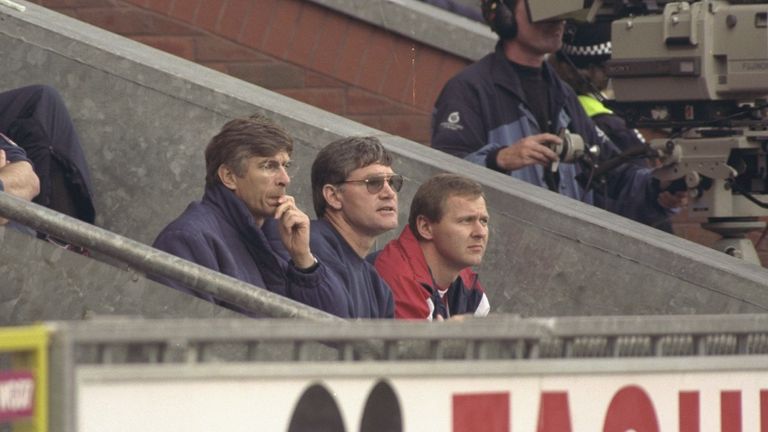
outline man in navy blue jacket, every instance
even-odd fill
[[[55,88],[43,85],[33,85],[0,92],[0,131],[26,151],[28,160],[32,163],[40,184],[40,193],[33,199],[36,203],[91,223],[95,221],[95,213],[90,173],[81,144],[68,110],[61,96]]]
[[[558,135],[562,129],[581,135],[586,143],[599,146],[601,158],[607,159],[617,155],[619,150],[594,124],[581,107],[573,90],[560,80],[545,61],[546,57],[561,48],[565,21],[530,22],[525,0],[482,0],[482,9],[485,20],[500,37],[494,52],[466,68],[446,84],[437,101],[433,116],[432,147],[530,183],[591,204],[601,201],[591,189],[587,190],[577,179],[582,170],[577,164],[560,163],[557,170],[551,171],[552,163],[559,160],[551,146],[562,143]],[[650,206],[676,207],[684,200],[683,196],[669,196],[652,178],[650,170],[625,164],[608,173],[606,193],[610,198],[628,200]],[[620,213],[635,220],[639,217],[630,211]],[[643,205],[620,207],[624,209],[642,209]]]
[[[334,141],[321,150],[313,163],[311,175],[314,206],[318,219],[312,223],[311,245],[314,252],[342,280],[345,294],[341,300],[350,307],[350,314],[362,318],[394,318],[394,303],[391,290],[372,265],[365,260],[378,236],[397,227],[398,203],[397,192],[402,188],[403,178],[392,170],[392,157],[376,137],[353,137]]]
[[[205,152],[206,168],[206,188],[202,201],[190,204],[184,213],[162,230],[153,244],[157,248],[254,285],[342,317],[354,317],[340,290],[342,285],[324,263],[317,260],[310,249],[310,219],[296,205],[293,197],[285,194],[290,178],[287,172],[293,147],[292,139],[284,130],[268,119],[260,116],[232,120],[227,123],[208,145]],[[237,311],[243,311],[238,305],[228,304],[213,296],[193,292],[176,281],[162,280],[166,284]],[[270,244],[261,228],[267,219],[273,219],[279,244]]]

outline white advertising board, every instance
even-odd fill
[[[768,359],[742,356],[729,358],[616,360],[587,360],[519,362],[426,363],[325,364],[305,363],[234,366],[92,367],[79,369],[77,382],[78,430],[82,432],[161,431],[295,431],[299,414],[318,417],[311,421],[322,422],[337,413],[345,431],[376,430],[362,427],[367,410],[378,410],[378,418],[400,418],[405,431],[624,432],[706,432],[768,432]],[[310,388],[318,395],[327,390],[325,402],[297,407]],[[383,399],[372,400],[373,389],[385,389]]]

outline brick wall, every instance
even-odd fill
[[[135,40],[381,130],[425,144],[429,142],[430,113],[434,102],[445,81],[470,62],[304,0],[36,0],[38,4]]]
[[[700,224],[707,221],[702,218],[689,217],[686,212],[673,216],[673,228],[676,235],[700,244],[711,247],[720,238],[718,234],[702,229]],[[761,236],[765,233],[762,231],[756,231],[749,234],[749,237],[756,246],[756,249],[763,266],[768,267],[768,238],[760,241]],[[766,221],[766,217],[761,217],[760,220]]]
[[[303,0],[34,0],[38,4],[135,40],[381,130],[425,144],[429,142],[429,116],[434,102],[444,83],[469,62],[465,60]],[[699,227],[699,222],[681,214],[674,218],[675,234],[709,247],[717,239],[716,235]],[[759,251],[764,264],[768,264],[768,251]],[[752,238],[756,241],[760,233],[755,233]]]

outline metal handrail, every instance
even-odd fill
[[[237,305],[248,313],[275,318],[298,318],[319,321],[342,321],[340,318],[247,283],[217,272],[98,227],[30,202],[25,201],[4,192],[0,192],[0,216],[17,222],[31,228],[122,262],[141,272],[176,280],[198,293],[209,295],[226,302]]]
[[[406,361],[415,359],[428,360],[531,360],[542,358],[711,356],[768,354],[768,315],[740,315],[601,317],[523,318],[506,315],[496,315],[457,322],[433,323],[422,321],[402,321],[380,320],[350,321],[330,326],[318,326],[315,322],[296,320],[240,320],[220,319],[198,320],[160,320],[102,319],[93,321],[50,323],[71,345],[104,352],[124,352],[128,350],[147,353],[158,352],[149,357],[172,359],[201,358],[210,355],[221,360],[228,357],[227,350],[235,346],[245,347],[250,352],[268,348],[275,343],[286,343],[293,347],[289,352],[297,353],[315,343],[337,350],[337,360],[371,360]],[[316,359],[311,354],[284,359],[309,361]],[[375,349],[364,352],[358,348],[364,344]],[[217,346],[230,347],[216,353]]]

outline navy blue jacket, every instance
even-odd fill
[[[33,201],[39,204],[50,207],[90,223],[95,221],[95,211],[93,201],[93,190],[90,173],[80,141],[61,95],[52,86],[34,85],[0,92],[0,130],[26,151],[28,159],[32,161],[35,172],[40,181],[40,193]],[[64,190],[71,196],[73,209],[61,203]]]
[[[432,121],[432,147],[495,170],[495,155],[502,148],[512,144],[525,137],[541,133],[545,129],[540,127],[528,105],[516,71],[506,58],[499,42],[495,51],[465,69],[446,83],[436,103]],[[570,132],[581,135],[586,143],[601,146],[601,158],[606,159],[617,155],[619,151],[585,113],[572,89],[559,78],[545,61],[543,67],[544,79],[549,83],[550,105],[554,111],[550,113],[556,131],[566,127]],[[630,199],[648,206],[657,206],[658,189],[652,180],[650,170],[625,164],[608,174],[608,196],[617,199]],[[592,204],[596,203],[593,190],[586,194],[576,178],[582,169],[576,164],[560,163],[559,168],[560,180],[559,193]],[[532,165],[517,170],[504,172],[511,176],[535,185],[547,187],[543,177],[543,166]],[[640,216],[621,211],[622,215],[635,219]]]
[[[24,161],[28,162],[32,164],[24,150],[7,137],[0,132],[0,150],[4,150],[7,162],[14,163]],[[22,225],[12,220],[5,226],[8,226],[25,233],[34,235],[34,232]],[[0,190],[4,192],[4,186],[0,180]]]
[[[389,286],[379,275],[373,266],[363,258],[359,256],[331,224],[323,219],[311,221],[311,251],[333,273],[342,281],[344,289],[344,297],[340,299],[340,303],[348,307],[348,315],[357,318],[394,318],[394,302],[392,293]]]
[[[302,273],[285,258],[289,254],[280,246],[271,244],[257,225],[245,204],[224,186],[220,185],[206,187],[202,201],[191,203],[181,216],[164,228],[155,241],[153,246],[159,249],[259,287],[342,317],[350,317],[348,305],[338,299],[343,295],[340,282],[322,263],[311,273]],[[228,304],[213,296],[196,293],[176,281],[161,279],[163,283],[239,312],[245,312],[236,305]]]
[[[622,152],[636,147],[647,145],[639,131],[628,127],[623,119],[608,109],[591,95],[580,95],[579,100],[598,128],[606,134],[610,139]],[[668,211],[659,206],[648,206],[641,202],[637,202],[630,199],[620,199],[609,202],[607,208],[619,214],[634,214],[637,221],[669,233],[673,232]],[[648,166],[647,159],[637,159],[627,162],[643,167]],[[589,104],[596,112],[591,114],[584,104]],[[625,206],[625,208],[613,208],[609,206]]]
[[[395,302],[392,296],[392,292],[371,263],[360,257],[328,221],[324,219],[312,221],[311,241],[312,253],[340,278],[346,289],[347,301],[351,307],[350,314],[356,318],[393,318],[395,314]]]
[[[22,161],[26,161],[32,164],[23,148],[22,148],[17,145],[11,140],[6,136],[0,133],[0,150],[5,151],[6,159],[9,163],[13,163]]]

